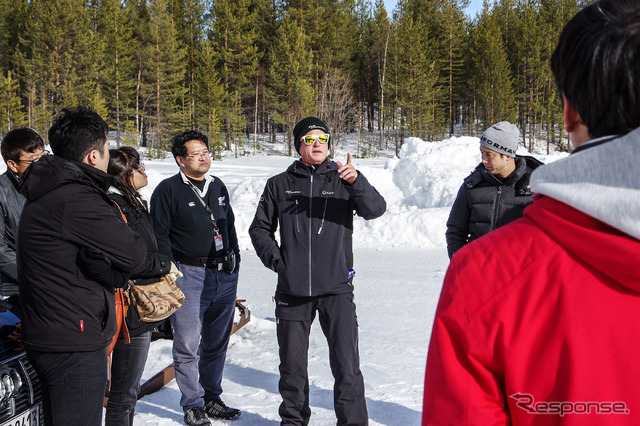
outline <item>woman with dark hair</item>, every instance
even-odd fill
[[[148,184],[146,173],[138,152],[132,147],[125,146],[110,150],[108,173],[115,177],[108,193],[109,198],[115,202],[126,218],[129,227],[139,234],[146,243],[147,253],[145,261],[140,267],[132,272],[130,278],[138,284],[147,284],[155,282],[163,275],[169,273],[172,267],[170,259],[158,253],[157,246],[152,224],[145,201],[141,197],[138,190]],[[141,380],[151,340],[151,330],[160,323],[141,322],[134,306],[130,306],[127,313],[126,322],[131,342],[125,344],[124,331],[120,333],[112,354],[111,375],[111,384],[105,418],[105,426],[133,426],[134,411]]]

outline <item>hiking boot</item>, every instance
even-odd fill
[[[188,426],[194,426],[211,425],[211,423],[205,412],[204,407],[195,407],[185,412],[184,421]]]
[[[237,409],[228,407],[220,400],[211,400],[206,403],[204,409],[206,413],[210,418],[219,419],[230,420],[238,418],[241,414],[241,411]]]

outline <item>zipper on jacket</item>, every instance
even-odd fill
[[[327,199],[325,199],[325,203],[324,207],[323,212],[321,223],[317,234],[319,235],[321,233],[325,219],[326,212],[327,206]]]
[[[299,217],[298,217],[300,212],[299,207],[299,203],[298,199],[295,199],[295,205],[296,205],[294,214],[296,222],[296,232],[300,233],[299,221]]]
[[[308,267],[309,279],[308,285],[309,291],[309,296],[312,296],[312,260],[312,249],[311,245],[312,241],[312,232],[313,212],[312,208],[313,190],[313,170],[311,170],[310,182],[309,205],[309,213],[308,246],[308,255],[309,269]]]
[[[496,198],[494,202],[493,214],[491,220],[491,231],[495,230],[496,228],[498,215],[499,213],[501,196],[502,192],[502,186],[498,186],[497,191]]]

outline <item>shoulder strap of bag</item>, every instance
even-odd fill
[[[130,343],[130,334],[127,326],[126,321],[127,312],[129,304],[129,300],[123,289],[117,289],[116,298],[119,297],[122,308],[117,319],[119,324],[117,332],[115,336],[113,345],[115,346],[115,342],[118,338],[121,330],[120,329],[122,326],[122,330],[125,339],[125,343]],[[115,200],[111,200],[118,209],[121,215],[124,222],[128,223],[127,219],[120,206]],[[113,349],[111,346],[110,354]]]
[[[128,221],[126,217],[118,203],[115,200],[111,199],[111,200],[115,205],[119,211],[125,223],[128,223]]]

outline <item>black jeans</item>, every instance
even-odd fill
[[[27,354],[37,373],[41,382],[45,426],[100,426],[102,422],[102,411],[107,382],[107,348],[98,351],[88,352],[73,352],[57,353],[43,352],[27,348]]]
[[[331,370],[334,378],[334,406],[338,426],[349,425],[368,426],[368,415],[365,397],[364,381],[359,367],[358,328],[355,305],[353,301],[353,293],[349,293],[314,297],[298,297],[276,294],[277,335],[279,344],[280,366],[279,390],[283,400],[279,410],[282,425],[293,425],[300,426],[309,424],[311,413],[309,402],[309,382],[307,370],[310,329],[317,312],[321,327],[328,343]]]
[[[148,353],[151,339],[151,330],[131,338],[131,342],[127,345],[123,339],[118,339],[112,354],[111,365],[111,384],[105,418],[105,426],[132,426],[140,383]]]

